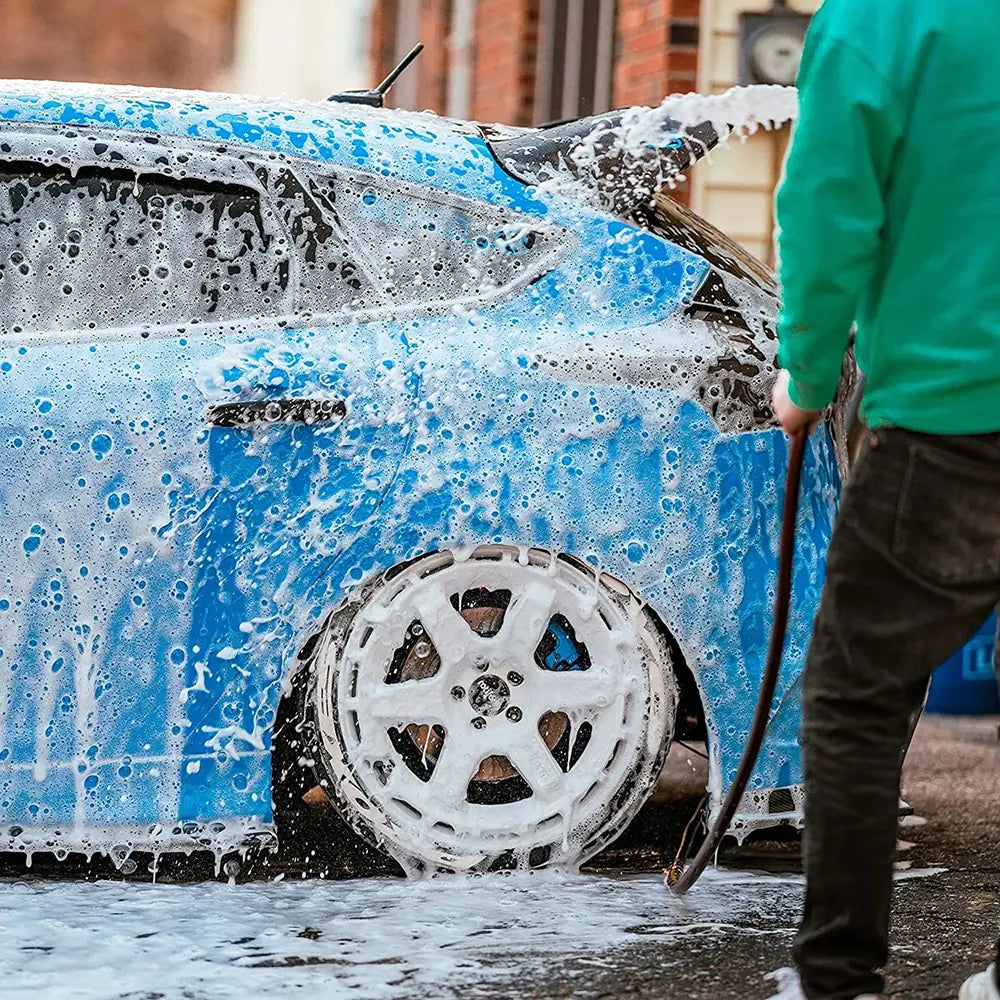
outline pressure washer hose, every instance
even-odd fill
[[[754,717],[737,771],[712,828],[690,865],[675,878],[673,867],[667,877],[667,884],[675,895],[683,894],[693,886],[717,850],[728,829],[756,762],[768,726],[770,708],[776,689],[790,608],[793,560],[801,480],[808,429],[802,428],[791,437],[782,517],[777,588],[775,596],[771,635]]]

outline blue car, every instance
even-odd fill
[[[570,155],[585,134],[617,135],[617,115],[538,131],[486,127],[348,103],[279,103],[217,95],[9,82],[0,85],[0,851],[109,853],[236,850],[279,841],[272,806],[281,751],[359,832],[414,871],[578,864],[611,842],[647,799],[674,739],[707,739],[710,813],[731,780],[749,727],[766,649],[787,444],[767,405],[775,367],[776,286],[765,267],[657,188],[717,139],[709,125],[672,133],[631,161],[613,141],[590,143],[590,160]],[[809,440],[789,636],[770,732],[734,826],[736,834],[800,819],[799,678],[841,483],[838,411]]]

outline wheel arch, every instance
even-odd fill
[[[364,602],[367,594],[380,584],[390,581],[414,563],[436,553],[430,550],[378,571],[345,595],[341,604],[316,621],[316,627],[302,642],[292,669],[286,675],[274,726],[272,788],[276,807],[282,795],[287,803],[320,784],[323,767],[313,767],[311,745],[317,738],[309,705],[315,664],[325,632],[335,618]],[[661,614],[635,588],[615,574],[600,570],[572,553],[554,552],[542,546],[486,546],[476,548],[519,548],[545,552],[582,569],[590,576],[600,576],[647,613],[651,631],[666,649],[676,685],[674,716],[668,736],[662,743],[661,768],[671,744],[677,739],[700,739],[705,730],[705,715],[701,694],[678,637],[672,633]],[[291,787],[280,794],[277,786],[294,771]],[[348,819],[354,831],[371,844],[372,838]],[[331,802],[336,801],[330,788],[327,793]],[[281,827],[280,817],[276,808],[276,820]]]
[[[673,740],[699,740],[708,738],[706,716],[702,694],[694,673],[688,664],[687,659],[677,638],[667,625],[655,607],[647,604],[647,608],[663,642],[668,646],[677,679],[679,694]]]

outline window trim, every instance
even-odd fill
[[[360,321],[395,316],[425,316],[448,312],[457,307],[492,308],[512,299],[525,288],[544,277],[575,252],[578,242],[576,234],[564,227],[532,215],[512,211],[508,225],[525,224],[538,231],[551,233],[557,237],[543,267],[536,265],[528,268],[514,280],[487,293],[426,303],[417,302],[386,306],[351,314],[351,318]],[[468,206],[481,213],[489,209],[505,211],[501,206],[465,195],[436,189],[394,177],[390,184],[399,197],[409,197],[447,209]],[[327,171],[314,170],[311,175],[336,183],[338,178],[359,186],[384,191],[387,185],[386,177],[346,168]],[[351,244],[352,251],[370,270],[373,281],[378,282],[378,270],[361,248]],[[342,224],[347,240],[352,238]]]

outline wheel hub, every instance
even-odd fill
[[[510,698],[510,690],[506,682],[498,676],[492,674],[488,674],[476,679],[469,688],[469,704],[477,714],[489,717],[498,715],[507,708]]]

